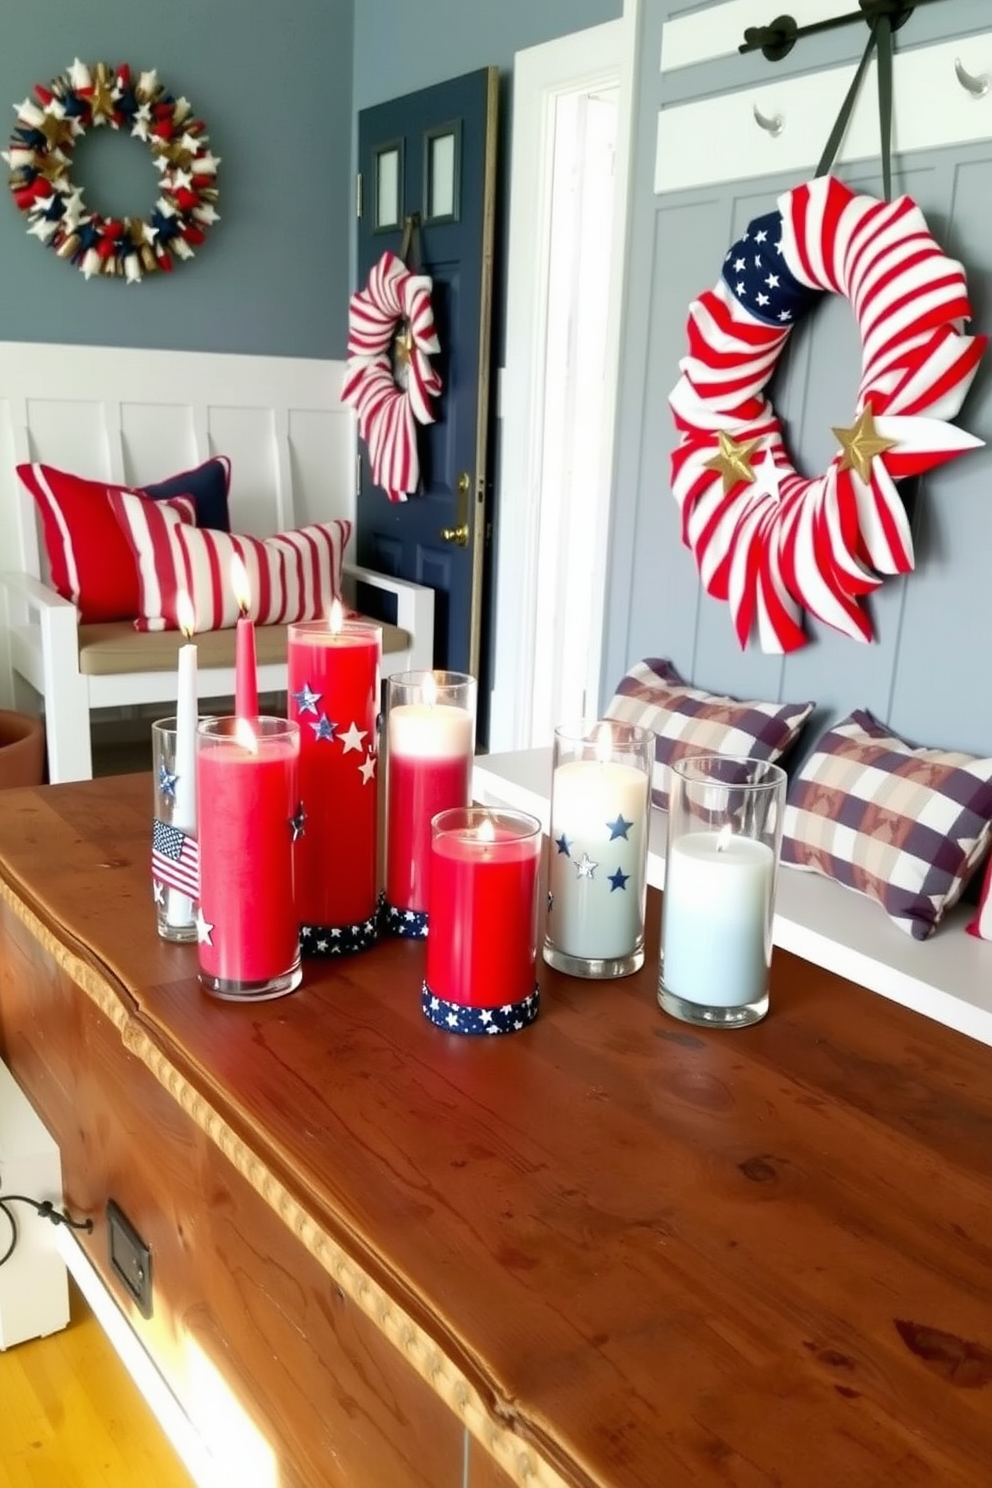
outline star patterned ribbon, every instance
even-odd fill
[[[425,939],[428,933],[428,916],[426,912],[400,908],[387,903],[385,905],[385,928],[391,934],[405,938]]]
[[[482,1008],[451,1002],[435,996],[424,980],[421,1002],[423,1014],[436,1026],[452,1033],[489,1036],[506,1034],[519,1031],[533,1023],[538,1016],[540,1003],[540,990],[536,987],[526,998],[496,1007]]]
[[[328,926],[304,923],[300,930],[302,956],[314,958],[329,958],[363,951],[375,945],[378,938],[384,906],[384,896],[380,895],[375,911],[366,919],[350,925],[338,926]]]

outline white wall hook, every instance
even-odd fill
[[[972,75],[965,69],[960,60],[956,58],[954,63],[955,73],[960,84],[973,98],[978,99],[985,97],[989,92],[992,83],[988,74],[984,73],[976,77]]]
[[[771,117],[765,116],[755,103],[753,107],[754,117],[758,125],[765,131],[773,137],[777,137],[782,133],[784,126],[784,119],[780,112]]]

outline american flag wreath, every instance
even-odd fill
[[[728,603],[741,647],[754,635],[765,652],[789,652],[804,645],[803,610],[854,639],[870,641],[873,627],[862,601],[890,575],[911,572],[915,558],[909,521],[895,485],[984,443],[950,423],[960,408],[988,339],[962,331],[972,315],[963,266],[942,254],[917,204],[904,195],[891,202],[856,193],[827,174],[781,195],[776,210],[753,220],[727,253],[719,282],[690,305],[687,351],[669,401],[680,438],[672,456],[672,488],[681,512],[682,541],[692,550],[705,592]],[[862,369],[852,424],[832,430],[840,446],[825,473],[807,479],[791,462],[780,423],[765,393],[792,327],[824,291],[844,295],[853,306],[862,339]]]
[[[431,400],[442,392],[441,377],[428,359],[440,351],[432,310],[430,277],[410,271],[399,256],[387,250],[372,268],[365,288],[351,295],[349,309],[348,363],[341,399],[356,409],[359,433],[368,449],[373,482],[384,490],[391,501],[401,502],[418,489],[420,478],[416,425],[435,422]]]
[[[28,216],[28,232],[80,269],[86,279],[103,274],[133,284],[158,271],[171,271],[175,261],[191,258],[211,225],[218,220],[216,177],[220,159],[212,154],[205,127],[185,98],[173,96],[160,82],[154,69],[133,76],[129,65],[100,62],[91,67],[77,58],[69,69],[16,105],[17,118],[9,148],[2,156],[11,168],[9,186],[16,206]],[[96,126],[131,134],[148,145],[159,176],[159,198],[148,217],[105,217],[89,209],[70,172],[76,142]]]

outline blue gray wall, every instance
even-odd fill
[[[914,742],[992,754],[992,691],[988,686],[988,583],[992,560],[992,352],[987,352],[958,421],[988,445],[926,475],[910,505],[917,569],[906,577],[888,579],[869,603],[877,639],[865,646],[810,620],[808,645],[785,658],[737,647],[728,606],[702,593],[692,556],[681,542],[678,511],[669,486],[669,460],[676,436],[666,400],[677,378],[689,302],[717,280],[725,251],[752,218],[771,209],[779,193],[797,184],[796,176],[759,178],[655,195],[653,183],[658,108],[856,59],[866,40],[860,23],[802,41],[782,64],[766,62],[758,53],[701,64],[664,79],[658,69],[663,21],[686,10],[684,0],[643,0],[617,444],[617,463],[603,690],[606,697],[631,661],[643,656],[668,656],[695,685],[744,697],[818,701],[818,715],[807,730],[810,740],[829,719],[864,706]],[[850,424],[860,361],[859,339],[850,304],[827,295],[795,334],[772,389],[795,463],[810,474],[824,468],[834,452],[830,426]],[[966,267],[975,331],[992,331],[992,243],[988,230],[992,169],[992,126],[989,141],[918,153],[894,161],[893,193],[907,192],[918,201],[939,244]],[[955,0],[918,9],[899,36],[899,48],[989,26],[989,0]],[[837,171],[856,191],[881,196],[879,163],[866,161]],[[824,141],[833,121],[823,120]]]
[[[87,62],[129,63],[134,71],[155,69],[166,88],[187,97],[206,124],[214,154],[220,155],[218,222],[192,260],[134,286],[84,277],[32,237],[5,190],[0,205],[0,339],[330,357],[344,355],[349,272],[353,27],[353,0],[212,0],[168,0],[162,4],[120,0],[0,0],[0,103],[4,148],[15,118],[12,105],[68,68],[77,56]],[[141,142],[99,130],[79,142],[75,175],[95,211],[147,214],[155,199],[156,174]]]

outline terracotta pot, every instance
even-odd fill
[[[45,771],[45,745],[43,724],[40,719],[14,711],[0,710],[0,789],[43,784]]]

